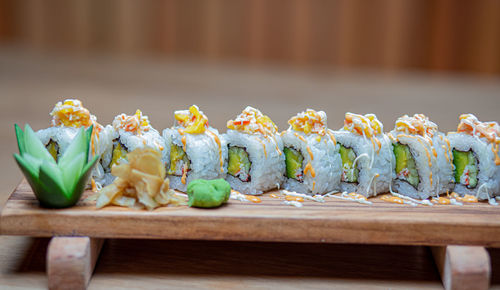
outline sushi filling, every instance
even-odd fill
[[[228,153],[228,173],[233,176],[238,178],[244,182],[249,182],[251,179],[250,173],[251,163],[247,152],[245,148],[234,146],[229,146]]]
[[[127,160],[127,154],[128,150],[125,145],[123,145],[118,139],[114,139],[113,142],[112,158],[109,167],[110,170],[114,165],[118,165],[121,161],[122,160]]]
[[[287,178],[295,179],[296,180],[300,182],[303,182],[303,159],[304,159],[300,151],[294,149],[290,147],[285,147],[284,150],[286,166],[286,174]]]
[[[395,167],[396,174],[396,178],[407,182],[411,185],[416,189],[417,189],[419,182],[419,177],[418,172],[413,154],[411,152],[409,147],[400,143],[396,143],[393,147],[393,151],[395,156],[396,162],[396,169]]]
[[[52,156],[56,162],[57,162],[59,151],[59,147],[57,143],[51,139],[50,139],[49,143],[46,146],[46,147],[48,151]]]
[[[466,152],[453,149],[453,161],[455,168],[455,183],[461,184],[466,186],[467,188],[471,189],[476,187],[478,182],[477,176],[478,174],[478,161],[474,153],[470,150]]]
[[[358,181],[359,173],[359,169],[358,168],[353,166],[356,158],[356,154],[352,148],[346,147],[341,144],[340,143],[340,148],[339,152],[341,156],[342,162],[342,173],[341,180],[342,182],[353,183],[357,183]]]
[[[185,152],[182,147],[174,144],[172,144],[170,154],[170,168],[168,169],[167,174],[172,175],[179,176],[183,176],[188,173],[191,169],[190,168],[190,160]]]

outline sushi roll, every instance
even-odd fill
[[[170,187],[185,192],[187,188],[187,184],[192,180],[199,179],[212,179],[225,178],[227,165],[227,147],[225,141],[219,134],[218,130],[209,126],[207,117],[195,104],[187,110],[181,110],[174,113],[176,123],[172,128],[168,128],[163,131],[163,135],[167,147],[170,148],[169,161],[170,166],[167,166],[167,174],[170,179]]]
[[[446,193],[453,189],[454,185],[453,178],[453,166],[451,153],[449,144],[444,134],[438,131],[438,126],[422,114],[416,114],[411,117],[407,115],[401,117],[396,120],[394,130],[388,134],[392,141],[395,161],[395,177],[393,181],[393,190],[398,193],[412,198],[425,199],[431,196],[438,196],[443,193]]]
[[[283,141],[286,169],[286,180],[284,186],[285,189],[302,193],[319,194],[329,192],[340,189],[341,168],[342,164],[339,152],[339,147],[332,133],[327,128],[327,117],[325,112],[308,109],[289,119],[290,128],[280,134]]]
[[[231,185],[232,188],[245,194],[258,194],[281,186],[284,180],[285,174],[285,156],[283,153],[283,143],[281,137],[277,133],[278,129],[271,119],[256,109],[248,106],[245,110],[233,120],[228,121],[227,126],[228,130],[224,136],[228,145],[228,173],[226,179]]]
[[[450,132],[448,135],[453,157],[454,171],[455,192],[461,195],[473,195],[482,200],[489,199],[491,204],[495,202],[489,198],[500,194],[500,157],[499,159],[500,128],[497,122],[480,122],[473,114],[464,114],[460,116],[460,122],[456,132]]]
[[[350,113],[346,113],[344,123],[344,127],[338,131],[333,132],[339,146],[339,151],[342,163],[341,180],[340,186],[342,191],[349,192],[355,192],[366,197],[374,196],[380,193],[388,192],[392,180],[394,168],[394,157],[390,140],[383,132],[383,125],[374,114],[361,115]]]
[[[62,102],[58,102],[53,109],[50,114],[52,116],[51,127],[37,131],[37,135],[53,157],[57,161],[69,146],[81,127],[86,128],[93,127],[89,158],[93,158],[96,154],[101,156],[97,166],[92,171],[92,184],[94,190],[98,189],[103,185],[104,179],[104,171],[101,163],[106,159],[105,152],[109,151],[111,143],[110,138],[110,132],[97,122],[97,118],[88,111],[78,99],[67,99]]]
[[[120,114],[115,117],[111,125],[106,125],[106,130],[110,130],[111,140],[112,144],[109,148],[109,152],[106,153],[103,161],[103,165],[106,175],[105,185],[110,184],[114,179],[110,172],[113,166],[122,162],[127,162],[127,154],[137,148],[142,148],[147,147],[152,148],[160,152],[162,156],[162,163],[167,164],[168,160],[169,148],[165,146],[165,143],[159,132],[152,127],[148,117],[142,114],[141,110],[137,110],[135,114],[133,115]]]

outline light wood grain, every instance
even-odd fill
[[[39,206],[27,182],[22,182],[9,199],[2,212],[0,222],[2,235],[23,235],[41,237],[57,235],[82,236],[105,238],[180,239],[247,241],[270,241],[336,243],[421,245],[444,245],[451,244],[478,245],[496,247],[500,247],[500,210],[485,203],[461,206],[422,206],[416,207],[387,203],[377,199],[372,199],[373,205],[366,205],[330,198],[324,203],[306,201],[303,208],[296,208],[282,204],[282,200],[263,195],[260,205],[232,200],[224,207],[212,210],[207,210],[184,207],[163,207],[150,212],[117,207],[108,207],[99,210],[95,208],[94,202],[82,200],[77,206],[68,209],[58,210],[44,209]],[[87,197],[92,192],[85,192]]]
[[[447,246],[445,247],[433,247],[432,252],[441,276],[444,287],[448,290],[462,290],[473,289],[480,290],[489,288],[489,284],[491,271],[490,258],[488,253],[485,248],[481,247],[461,246]]]
[[[47,254],[47,272],[49,289],[61,290],[64,289],[86,289],[91,278],[104,241],[103,239],[93,239],[86,237],[53,237],[49,244]]]

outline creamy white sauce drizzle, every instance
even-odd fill
[[[299,208],[303,206],[304,205],[300,202],[296,201],[283,201],[282,203],[286,205],[294,206]]]
[[[281,190],[281,194],[282,193],[286,195],[298,197],[302,197],[302,198],[322,203],[325,202],[324,197],[320,195],[316,195],[312,196],[305,194],[294,192],[286,190]]]
[[[336,195],[327,195],[334,198],[351,201],[354,201],[363,204],[371,204],[373,203],[363,198],[355,198],[349,197],[347,192],[342,192],[340,196]]]
[[[463,203],[459,202],[455,199],[454,198],[450,198],[450,204],[454,205],[463,206]]]
[[[410,201],[412,203],[416,205],[417,204],[427,205],[432,206],[433,204],[428,200],[419,200],[396,193],[391,190],[393,189],[390,189],[392,195],[393,195],[402,199],[403,199],[403,203],[406,199],[406,201]]]
[[[489,192],[488,187],[486,183],[483,183],[478,189],[476,193],[475,197],[479,199],[479,195],[482,189],[485,188],[483,191],[485,191],[488,199],[488,203],[491,205],[496,206],[498,206],[498,204],[495,199],[496,198],[491,198]]]
[[[238,200],[244,202],[245,202],[249,201],[244,194],[243,194],[235,191],[231,191],[230,198],[233,199]]]

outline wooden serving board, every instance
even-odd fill
[[[93,238],[185,239],[245,241],[319,242],[334,243],[385,244],[416,245],[476,245],[492,247],[500,247],[500,208],[483,203],[460,206],[449,205],[417,206],[394,204],[382,201],[378,198],[372,198],[373,205],[366,205],[327,197],[325,204],[306,200],[303,207],[297,208],[283,204],[283,197],[273,198],[267,193],[261,196],[262,203],[243,202],[231,199],[227,205],[216,209],[203,209],[189,208],[185,206],[160,208],[153,211],[135,210],[114,206],[96,210],[94,202],[81,200],[75,207],[58,210],[41,208],[27,183],[23,180],[11,195],[0,216],[0,234],[5,235],[21,235],[39,237],[64,236],[87,236]],[[92,192],[85,192],[87,197]]]

